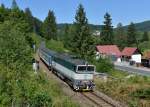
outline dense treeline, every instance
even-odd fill
[[[11,8],[7,8],[2,4],[0,7],[0,106],[3,107],[37,107],[47,107],[56,106],[61,107],[59,106],[66,107],[74,106],[76,107],[76,104],[72,103],[68,98],[64,96],[59,87],[61,87],[56,82],[52,80],[50,81],[46,75],[42,73],[35,74],[32,69],[32,64],[33,52],[32,45],[36,43],[33,38],[32,35],[36,35],[38,37],[37,33],[38,34],[42,34],[41,30],[42,24],[42,22],[36,18],[32,16],[32,14],[29,8],[25,9],[25,11],[20,10],[15,0],[13,0],[12,6]]]
[[[96,28],[95,30],[91,29],[90,25],[88,23],[87,25],[89,28],[90,34],[94,39],[94,44],[111,45],[114,44],[119,45],[117,46],[121,48],[119,49],[123,49],[125,47],[137,47],[141,49],[142,51],[148,49],[150,49],[146,47],[150,44],[149,40],[149,36],[150,36],[148,32],[147,31],[143,32],[137,30],[136,23],[135,25],[132,21],[130,24],[127,28],[126,30],[122,24],[123,23],[118,23],[117,27],[115,29],[112,25],[112,19],[110,14],[108,13],[107,12],[104,16],[104,20],[103,25],[99,26],[99,29]],[[69,34],[70,36],[74,35],[74,31],[72,31],[76,28],[74,28],[74,24],[70,24],[66,25],[70,28],[70,32],[72,32]],[[65,33],[66,27],[64,27],[64,30],[62,27],[58,29],[60,30],[60,29],[65,32],[64,33],[63,35],[68,35],[68,33],[69,32]],[[100,31],[100,34],[95,36],[93,33],[96,31]],[[68,41],[65,40],[65,44],[67,42],[68,45]],[[70,39],[66,36],[66,37],[68,40]],[[86,14],[84,13],[86,12],[82,13],[80,14]],[[92,45],[94,46],[96,45]]]
[[[23,11],[19,9],[15,1],[13,0],[12,8],[10,9],[6,8],[3,4],[0,8],[0,60],[0,106],[21,106],[23,107],[28,105],[29,106],[36,107],[43,106],[43,105],[47,106],[51,105],[51,98],[45,90],[42,91],[40,87],[38,86],[42,85],[38,82],[39,80],[36,81],[31,68],[32,51],[31,48],[33,41],[30,35],[30,34],[33,30],[32,27],[26,18],[28,17]]]

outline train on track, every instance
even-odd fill
[[[87,62],[72,55],[71,55],[64,53],[58,53],[54,51],[50,50],[45,47],[40,47],[39,50],[39,56],[42,61],[47,65],[49,69],[59,76],[59,77],[67,82],[73,89],[73,90],[77,91],[81,91],[85,90],[88,91],[93,90],[95,85],[93,80],[93,76],[95,71],[95,66],[93,65],[88,64]]]

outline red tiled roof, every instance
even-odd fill
[[[100,45],[96,46],[98,52],[102,54],[110,55],[114,55],[118,57],[122,56],[121,55],[121,53],[119,49],[116,45]]]
[[[122,51],[122,55],[125,56],[130,56],[134,54],[134,52],[138,49],[134,47],[128,47],[124,48],[124,50]]]

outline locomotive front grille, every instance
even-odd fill
[[[91,81],[79,81],[77,85],[76,83],[76,91],[77,89],[80,90],[93,90],[94,86],[95,86],[93,82]]]

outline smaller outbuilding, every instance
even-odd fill
[[[99,59],[100,57],[105,58],[109,58],[113,61],[117,61],[120,62],[121,61],[120,57],[121,59],[121,53],[118,47],[116,46],[118,45],[97,45],[96,48],[96,53],[97,51],[96,55],[96,59]]]
[[[145,51],[142,58],[142,66],[147,67],[149,67],[150,69],[150,51]]]
[[[137,64],[141,64],[141,60],[142,54],[140,50],[138,48],[134,47],[125,47],[123,51],[122,52],[122,60],[125,61],[130,61],[131,62],[132,61]]]
[[[143,58],[148,59],[150,60],[150,51],[145,51],[143,55]]]

